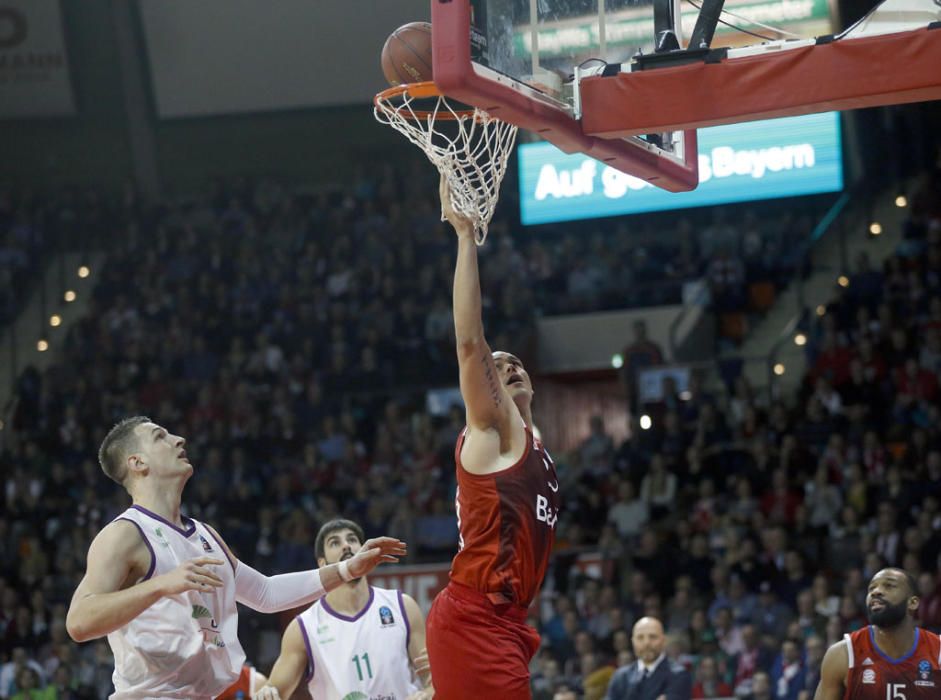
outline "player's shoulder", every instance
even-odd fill
[[[137,564],[145,567],[153,562],[153,554],[151,548],[138,524],[132,520],[118,517],[104,526],[93,539],[89,547],[88,554],[89,566],[94,562],[110,566],[120,560]]]
[[[932,631],[925,628],[918,628],[919,634],[919,641],[933,648],[933,649],[941,651],[941,634]]]
[[[123,548],[145,546],[144,535],[139,524],[122,514],[114,519],[102,528],[93,540],[93,545]]]
[[[852,636],[847,633],[844,637],[833,643],[826,651],[822,663],[824,669],[828,668],[837,670],[846,669],[850,666],[850,662],[854,655]]]

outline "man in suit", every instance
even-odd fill
[[[618,670],[612,678],[605,700],[691,700],[692,678],[688,671],[681,665],[673,662],[666,658],[664,651],[666,640],[662,624],[658,619],[651,617],[643,617],[635,623],[632,635],[632,642],[637,661]]]

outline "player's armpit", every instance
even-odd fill
[[[295,618],[287,627],[282,638],[281,652],[273,667],[266,686],[259,691],[255,697],[267,698],[276,696],[269,690],[273,687],[281,698],[290,698],[306,673],[308,666],[308,658],[299,621]]]
[[[457,347],[460,375],[460,386],[466,409],[467,424],[470,428],[478,430],[495,430],[502,438],[507,431],[515,407],[504,387],[494,361],[491,349],[482,337],[478,341],[461,343]]]
[[[841,700],[845,692],[845,681],[848,670],[849,661],[845,641],[840,641],[831,646],[827,651],[822,662],[820,680],[813,700]]]

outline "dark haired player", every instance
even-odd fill
[[[252,697],[256,700],[277,700],[290,697],[303,679],[311,697],[320,700],[344,700],[352,698],[395,698],[399,700],[430,700],[434,695],[425,646],[425,621],[415,600],[399,591],[377,588],[370,585],[364,576],[333,590],[291,621],[283,635],[280,655],[274,666],[268,684]],[[362,528],[356,522],[336,518],[322,526],[315,540],[317,563],[322,567],[351,559],[360,549],[364,540]]]
[[[941,698],[941,643],[937,634],[915,626],[913,617],[919,603],[915,581],[911,575],[898,568],[886,568],[876,573],[870,582],[866,602],[870,625],[844,636],[843,640],[830,647],[823,660],[820,680],[814,700],[924,700]]]

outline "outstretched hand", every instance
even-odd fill
[[[252,695],[252,700],[281,700],[281,697],[277,688],[273,686],[265,686]]]
[[[470,219],[457,211],[453,206],[450,194],[450,186],[446,178],[442,173],[439,183],[439,195],[441,203],[442,213],[443,218],[449,222],[455,230],[459,238],[474,235],[474,226]]]
[[[407,555],[407,545],[399,539],[388,537],[379,537],[367,540],[356,554],[348,560],[349,572],[355,578],[359,578],[369,573],[381,563],[397,563],[400,557]]]

